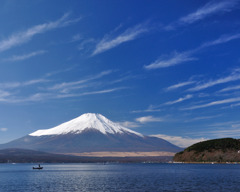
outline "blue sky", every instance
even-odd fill
[[[1,0],[0,5],[0,67],[0,144],[28,134],[36,130],[50,128],[88,112],[99,113],[134,130],[147,135],[157,135],[170,141],[180,146],[185,146],[201,140],[225,137],[240,138],[240,63],[239,49],[240,43],[240,4],[239,0],[223,1],[195,1],[187,0],[180,3],[176,0],[166,1],[147,1],[142,0],[122,1],[80,1],[14,0]]]

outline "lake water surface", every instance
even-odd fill
[[[155,192],[159,191],[168,192],[173,192],[177,191],[186,192],[236,192],[240,192],[240,165],[224,164],[146,164],[60,164],[43,164],[44,168],[43,170],[32,170],[33,164],[0,164],[0,191],[3,192],[13,191],[20,192],[48,192],[77,191],[86,192],[90,191],[103,192],[134,191],[138,192],[147,191]]]

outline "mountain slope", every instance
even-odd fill
[[[177,152],[182,149],[162,139],[154,137],[145,136],[141,134],[131,130],[123,127],[118,124],[111,121],[99,114],[86,113],[77,118],[50,129],[43,130],[39,130],[19,139],[13,141],[6,144],[0,145],[0,148],[12,148],[16,147],[21,148],[37,150],[49,152],[68,153],[94,152],[105,151],[134,152],[160,151],[173,152]]]

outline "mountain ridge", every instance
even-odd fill
[[[55,135],[66,134],[70,133],[74,134],[78,134],[85,130],[85,129],[90,128],[96,129],[102,133],[105,134],[109,133],[111,134],[129,132],[135,134],[139,136],[143,136],[143,135],[137,132],[131,130],[118,124],[111,121],[102,115],[101,114],[93,113],[86,113],[82,115],[67,122],[61,124],[55,127],[49,129],[39,130],[29,134],[31,136]]]
[[[131,130],[111,121],[100,114],[88,113],[52,128],[43,130],[38,130],[28,135],[5,144],[0,145],[0,149],[7,148],[21,148],[54,153],[72,153],[95,152],[107,151],[112,152],[149,152],[153,151],[172,152],[177,152],[183,150],[165,140],[155,137],[145,136],[137,132]]]

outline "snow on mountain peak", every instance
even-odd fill
[[[104,134],[112,134],[121,133],[119,134],[128,133],[135,134],[142,137],[143,135],[141,134],[126,128],[118,124],[111,121],[102,115],[100,114],[90,113],[86,113],[74,119],[64,123],[52,128],[43,130],[38,130],[28,135],[33,136],[56,135],[68,134],[70,133],[75,134],[79,134],[83,131],[90,128],[95,129],[99,131]]]

